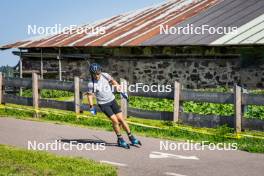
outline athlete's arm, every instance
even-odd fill
[[[117,91],[121,92],[119,91],[121,91],[121,87],[117,81],[113,79],[108,82],[115,87],[116,87]]]
[[[93,101],[94,95],[92,93],[89,93],[87,94],[88,104],[91,109],[93,106]]]
[[[102,73],[104,77],[105,78],[106,78],[110,85],[111,83],[112,87],[113,85],[115,89],[116,88],[118,92],[121,92],[121,86],[120,85],[110,74],[106,73]]]
[[[107,73],[107,78],[110,84],[115,87],[117,91],[121,93],[122,97],[128,100],[128,95],[125,91],[123,87],[114,79],[108,74]]]
[[[96,115],[97,113],[97,111],[93,104],[93,100],[94,96],[92,93],[88,93],[87,95],[89,108],[92,115]]]

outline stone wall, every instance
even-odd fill
[[[207,56],[205,57],[197,55],[183,55],[179,56],[174,56],[138,57],[113,57],[101,59],[90,59],[89,62],[99,62],[103,67],[105,72],[109,72],[114,77],[118,80],[121,78],[125,78],[131,83],[160,84],[172,84],[175,80],[179,81],[187,88],[196,88],[215,87],[219,85],[224,86],[232,86],[236,83],[242,84],[250,88],[264,88],[264,63],[243,68],[241,66],[241,59],[237,56]],[[79,76],[83,79],[88,79],[89,75],[88,70],[88,62],[80,59],[63,59],[62,62],[63,79],[68,80],[72,80],[74,76]],[[58,79],[58,73],[54,72],[58,70],[58,60],[54,59],[52,60],[44,60],[44,70],[53,71],[53,74],[45,74],[44,78],[54,78]],[[38,70],[40,67],[40,63],[39,59],[24,59],[23,69],[30,70],[28,69]]]
[[[256,67],[256,68],[253,67],[249,68],[245,68],[241,69],[240,76],[241,74],[241,82],[246,84],[248,86],[246,87],[251,87],[256,88],[254,87],[260,88],[264,88],[264,64],[262,64],[257,66]]]
[[[148,58],[128,59],[124,58],[114,59],[109,59],[108,63],[102,64],[107,72],[109,72],[118,79],[122,77],[127,79],[132,83],[163,84],[173,84],[175,80],[179,81],[187,88],[201,88],[221,86],[227,86],[232,87],[236,83],[243,85],[250,88],[264,88],[264,63],[244,68],[241,67],[241,61],[240,57],[220,56],[222,57],[210,56],[205,57],[197,56],[178,56],[171,58],[167,57],[157,58]]]

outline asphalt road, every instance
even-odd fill
[[[77,150],[77,147],[70,150],[51,150],[52,148],[48,146],[49,151],[61,155],[79,156],[91,159],[104,163],[108,163],[118,167],[119,176],[160,176],[164,175],[181,176],[255,176],[261,176],[264,172],[264,154],[256,154],[239,151],[222,151],[216,150],[212,151],[208,149],[202,150],[197,150],[179,151],[172,147],[180,144],[173,141],[168,141],[171,146],[170,150],[160,150],[160,142],[165,142],[167,141],[151,138],[139,137],[143,144],[142,148],[132,147],[128,150],[116,146],[116,137],[114,133],[104,131],[49,123],[28,121],[9,118],[0,118],[0,143],[26,148],[31,144],[31,148],[35,142],[40,148],[49,143],[52,144],[57,140],[61,140],[60,144],[70,144],[70,141],[77,141],[81,144],[86,144],[88,150]]]

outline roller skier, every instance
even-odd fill
[[[126,142],[122,136],[120,126],[121,125],[126,132],[130,141],[132,145],[141,145],[141,143],[138,139],[133,136],[129,127],[126,121],[123,116],[123,114],[117,103],[115,99],[115,96],[112,91],[111,86],[111,85],[117,88],[117,91],[120,91],[122,97],[128,100],[128,96],[127,94],[122,92],[121,87],[116,80],[115,80],[107,73],[102,72],[102,68],[99,64],[95,63],[94,63],[89,66],[89,70],[91,75],[92,80],[88,83],[88,90],[87,95],[90,112],[94,115],[96,115],[96,108],[94,107],[93,100],[93,99],[95,95],[98,105],[104,114],[112,121],[112,125],[115,132],[117,136],[117,140],[118,146],[129,149],[130,145]]]

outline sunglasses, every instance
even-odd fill
[[[98,76],[102,73],[93,73],[91,74],[93,77]]]

